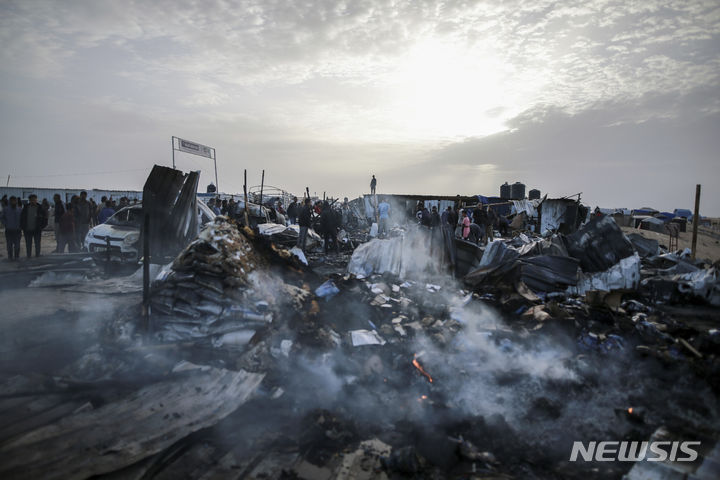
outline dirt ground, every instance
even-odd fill
[[[700,228],[698,232],[697,249],[696,258],[709,260],[713,263],[720,260],[720,232],[714,231],[707,228]],[[638,233],[649,239],[654,239],[658,241],[661,246],[667,247],[669,243],[669,239],[668,235],[646,230],[642,230],[631,227],[621,227],[625,234]],[[678,244],[679,249],[691,248],[692,240],[692,231],[679,233]]]
[[[46,255],[52,253],[56,247],[56,241],[54,231],[45,229],[42,234],[41,245],[41,255]],[[7,248],[4,227],[0,232],[0,259],[7,260]],[[21,258],[26,257],[26,247],[24,235],[20,241],[20,254]],[[34,251],[34,245],[33,247],[33,253]]]

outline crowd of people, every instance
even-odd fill
[[[25,237],[26,257],[33,257],[33,247],[36,258],[41,255],[42,232],[48,225],[52,225],[56,241],[54,253],[75,252],[82,250],[86,235],[93,226],[104,223],[118,210],[131,204],[127,196],[117,200],[103,196],[99,203],[88,197],[87,192],[83,191],[78,195],[73,195],[69,202],[64,202],[59,194],[55,194],[51,204],[46,198],[39,202],[36,194],[29,195],[26,203],[16,196],[0,198],[0,219],[5,229],[8,261],[17,261],[20,256],[21,237]],[[132,203],[138,203],[135,198]]]
[[[416,206],[414,212],[417,221],[421,226],[432,229],[438,228],[448,230],[454,235],[479,245],[483,245],[492,240],[495,231],[499,231],[502,236],[508,235],[509,223],[505,216],[497,214],[495,210],[488,205],[479,204],[472,207],[461,208],[457,205],[449,206],[439,215],[436,205],[430,210],[426,207],[423,201],[419,201]]]

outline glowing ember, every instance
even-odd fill
[[[427,373],[417,359],[417,355],[415,355],[415,357],[412,362],[413,365],[427,378],[430,383],[434,382],[433,381],[432,377]]]
[[[633,408],[631,407],[629,408],[627,409],[629,410],[627,410],[629,414],[632,414],[633,412]]]

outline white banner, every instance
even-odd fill
[[[212,148],[203,145],[178,138],[178,146],[177,150],[196,155],[203,156],[209,158],[213,158],[211,152]]]

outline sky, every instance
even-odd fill
[[[701,214],[720,216],[720,0],[448,1],[156,0],[0,1],[0,179],[11,186],[141,189],[152,164],[172,165],[172,135],[216,148],[220,191],[241,193],[245,168],[250,186],[258,185],[264,168],[266,183],[299,194],[308,186],[311,192],[351,198],[368,191],[371,174],[378,176],[378,193],[498,195],[501,183],[519,181],[553,198],[582,193],[582,203],[607,207],[693,208],[696,183],[702,184]],[[177,152],[177,168],[201,171],[201,186],[214,180],[212,160]]]

